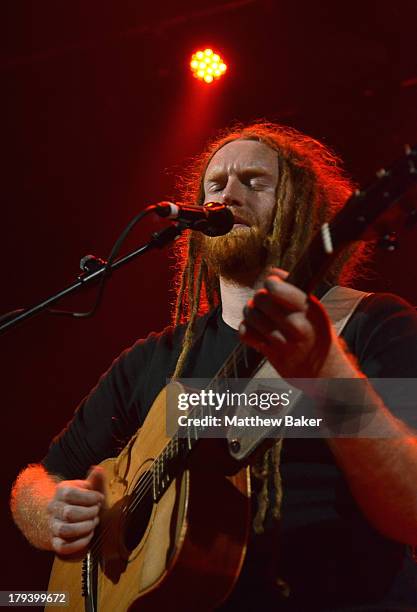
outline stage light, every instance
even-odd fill
[[[226,71],[227,67],[220,55],[209,48],[203,50],[205,51],[200,50],[194,53],[191,58],[190,65],[194,77],[209,84],[215,80],[220,78]]]

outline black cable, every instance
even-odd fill
[[[88,318],[93,316],[97,311],[101,303],[106,282],[111,277],[111,267],[119,252],[127,236],[136,225],[140,221],[146,216],[155,211],[158,205],[150,205],[144,210],[137,214],[129,223],[122,232],[114,244],[109,255],[103,271],[98,289],[96,300],[93,306],[89,311],[83,312],[77,312],[54,309],[47,309],[48,314],[68,316],[79,318]]]

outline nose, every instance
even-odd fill
[[[243,206],[243,194],[238,181],[234,177],[230,177],[226,184],[221,195],[223,203],[227,206]]]

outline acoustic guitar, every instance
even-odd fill
[[[117,458],[105,460],[102,464],[106,475],[106,504],[89,551],[84,558],[55,558],[48,588],[50,592],[68,591],[70,611],[98,612],[151,611],[166,609],[178,611],[212,610],[227,598],[234,586],[244,561],[251,520],[250,498],[249,457],[243,463],[236,460],[226,440],[203,439],[204,432],[195,428],[185,437],[168,437],[166,431],[166,388],[156,398],[142,427]],[[321,280],[334,260],[346,246],[359,239],[387,241],[393,221],[411,223],[417,219],[416,210],[393,205],[417,179],[417,147],[407,147],[405,156],[388,170],[377,173],[378,180],[365,190],[355,192],[332,221],[321,228],[287,279],[309,293]],[[213,379],[210,389],[219,389],[223,378],[250,378],[265,360],[262,355],[240,343]],[[176,383],[178,393],[183,392],[180,384]]]

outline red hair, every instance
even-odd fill
[[[268,238],[269,263],[291,270],[312,238],[324,222],[329,221],[344,204],[354,189],[353,183],[346,175],[337,156],[322,143],[291,128],[266,122],[259,122],[246,126],[239,124],[221,132],[194,161],[185,177],[180,180],[179,186],[182,200],[202,206],[204,199],[204,178],[207,167],[214,154],[225,145],[238,139],[254,140],[265,144],[277,153],[279,175],[276,195],[277,203],[275,219]],[[213,278],[200,256],[201,236],[195,232],[178,241],[176,249],[176,260],[179,264],[176,276],[177,297],[174,322],[188,321],[193,313],[205,310],[219,301],[218,278]],[[348,284],[355,276],[356,271],[367,255],[363,243],[356,243],[354,248],[341,255],[330,270],[326,278],[330,282]]]

